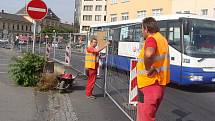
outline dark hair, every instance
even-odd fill
[[[90,39],[90,42],[94,42],[92,41],[95,40],[97,41],[97,38],[94,36],[93,35]]]
[[[150,33],[155,33],[160,31],[160,29],[159,29],[157,21],[152,17],[146,17],[148,18],[144,18],[142,22],[142,26],[143,28],[148,30]]]

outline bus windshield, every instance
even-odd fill
[[[189,55],[193,57],[206,58],[215,58],[215,23],[214,21],[204,20],[200,20],[194,19],[192,20],[191,33],[188,35],[184,35],[184,44],[185,54]]]

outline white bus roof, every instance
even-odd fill
[[[165,20],[173,20],[178,19],[182,17],[189,18],[201,19],[206,20],[210,20],[215,21],[215,18],[211,18],[203,16],[188,14],[176,14],[172,15],[167,15],[157,16],[153,17],[158,21]],[[91,27],[101,27],[108,26],[119,25],[128,24],[137,23],[141,23],[144,18],[145,17],[137,19],[129,20],[119,21],[107,23],[97,24],[91,25]]]

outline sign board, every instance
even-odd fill
[[[28,14],[31,18],[35,20],[39,20],[43,19],[46,15],[48,11],[48,9],[45,3],[41,0],[34,0],[30,1],[26,7],[26,10]]]
[[[98,46],[99,48],[102,47],[107,43],[105,39],[107,34],[107,31],[98,31],[100,32],[96,32],[95,34],[98,41]]]

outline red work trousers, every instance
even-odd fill
[[[91,96],[92,94],[92,93],[95,83],[97,75],[97,69],[90,69],[89,67],[88,72],[88,78],[86,88],[86,96]]]
[[[144,102],[138,102],[137,109],[137,121],[155,121],[155,119],[156,111],[157,111],[160,104],[162,100],[164,93],[164,91],[165,87],[160,85],[156,82],[155,84],[145,87],[144,87],[138,90],[144,94]]]

